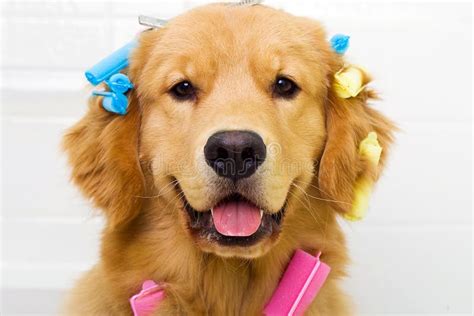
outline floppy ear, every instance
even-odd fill
[[[108,220],[108,228],[112,229],[130,221],[138,214],[142,205],[142,198],[146,193],[145,179],[139,159],[140,131],[142,111],[137,95],[138,81],[142,69],[158,39],[160,32],[154,28],[141,33],[138,46],[130,58],[130,67],[126,70],[135,87],[128,94],[128,114],[121,116],[105,111],[101,105],[102,97],[90,97],[88,113],[66,133],[63,140],[63,147],[68,156],[69,163],[72,167],[72,180],[81,190],[83,194],[93,202],[95,206],[103,210]]]
[[[350,213],[354,199],[354,190],[357,179],[365,178],[375,182],[383,169],[393,138],[394,124],[377,111],[369,107],[367,103],[371,99],[376,98],[376,94],[372,91],[367,89],[363,90],[355,97],[344,99],[335,94],[330,87],[326,102],[326,117],[327,139],[324,151],[320,162],[318,178],[319,187],[322,193],[332,204],[335,209],[346,214]],[[359,155],[359,144],[372,131],[376,131],[382,150],[380,162],[376,167]],[[330,80],[332,85],[333,75],[331,73]]]
[[[65,134],[63,141],[63,146],[68,156],[69,163],[72,167],[72,179],[86,197],[91,199],[95,206],[102,209],[107,216],[109,229],[115,227],[132,219],[140,209],[141,203],[139,196],[143,196],[144,188],[144,180],[138,158],[138,141],[140,126],[140,113],[137,102],[133,100],[129,101],[129,111],[124,117],[106,111],[101,107],[102,98],[90,97],[88,113]],[[132,92],[128,99],[134,99]]]
[[[107,112],[101,107],[102,98],[94,96],[89,99],[89,109],[86,115],[67,132],[63,140],[63,147],[69,158],[69,163],[72,167],[72,180],[81,190],[83,194],[93,202],[95,206],[102,209],[107,217],[109,229],[126,223],[134,218],[140,210],[142,202],[141,196],[145,195],[145,180],[139,160],[139,142],[141,119],[141,110],[137,95],[138,79],[144,63],[157,41],[159,32],[155,30],[149,30],[140,35],[139,44],[130,58],[130,66],[127,70],[129,76],[135,87],[128,94],[128,113],[122,116]]]

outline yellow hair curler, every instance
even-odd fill
[[[345,66],[334,75],[333,89],[338,96],[342,98],[349,98],[357,96],[365,87],[370,81],[370,78],[362,68],[357,66]]]
[[[349,220],[354,221],[362,219],[366,214],[374,182],[371,178],[366,175],[364,175],[357,179],[354,187],[354,198],[351,210],[349,214],[344,214],[344,217]],[[370,132],[366,138],[359,144],[359,155],[366,160],[375,168],[378,166],[380,158],[382,152],[382,148],[378,141],[376,132]]]

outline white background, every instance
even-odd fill
[[[267,4],[321,20],[327,26],[329,34],[344,33],[351,35],[351,47],[347,54],[350,61],[363,65],[376,77],[373,86],[379,90],[384,100],[375,106],[397,121],[402,129],[385,175],[375,193],[367,219],[359,223],[342,223],[348,238],[353,261],[346,287],[357,303],[360,315],[390,314],[471,314],[472,294],[472,229],[471,136],[472,36],[472,5],[468,3],[436,3],[416,2],[406,3],[370,2],[346,3],[302,1],[268,1]],[[141,29],[135,21],[139,13],[169,18],[195,5],[196,1],[159,1],[85,2],[73,1],[3,1],[1,18],[2,34],[1,88],[2,100],[2,281],[3,315],[15,315],[29,312],[54,314],[61,296],[80,274],[97,260],[99,236],[102,222],[68,182],[68,171],[58,147],[61,135],[84,111],[89,93],[83,71],[116,48],[127,42]]]

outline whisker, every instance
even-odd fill
[[[320,192],[324,194],[329,196],[329,194],[317,186],[310,182],[304,182],[300,180],[296,180],[296,179],[293,181],[297,182],[301,183],[301,184],[309,186],[316,189]]]
[[[308,206],[309,207],[303,207],[313,218],[317,225],[320,225],[320,223],[318,219],[315,215],[314,210],[312,207]],[[298,197],[294,194],[296,193],[291,192],[292,196],[293,196],[298,199]]]
[[[164,209],[168,209],[168,206],[173,203],[177,202],[180,198],[179,194],[175,196],[171,199],[168,202],[163,208]],[[178,212],[177,211],[179,210],[179,206],[178,208],[174,207],[173,206],[172,213]]]
[[[309,208],[312,213],[314,210],[311,204],[311,202],[308,197],[310,196],[300,187],[294,183],[292,183],[293,186],[298,189],[302,192],[307,202],[306,205],[307,203],[307,208]],[[316,213],[318,217],[319,217],[319,214]]]
[[[318,249],[322,252],[324,251],[326,242],[326,238],[327,228],[329,220],[328,215],[325,216],[324,224],[324,228],[322,228],[323,236],[323,240],[321,244],[321,249]],[[295,187],[299,189],[308,196],[313,198],[318,199],[318,198],[308,194],[299,186],[294,183],[292,183]],[[313,208],[311,208],[311,212],[310,213],[318,224],[319,224],[319,222],[314,216]],[[319,214],[319,212],[316,212],[317,215],[320,220],[322,215]]]
[[[160,197],[170,192],[174,187],[174,185],[178,184],[178,180],[176,179],[175,179],[159,190],[159,191],[156,195],[148,196],[137,196],[135,197],[146,199],[151,199]],[[166,189],[168,189],[169,187],[169,190],[165,192],[162,192]]]
[[[307,197],[306,198],[307,202],[307,206],[306,209],[319,225],[319,222],[317,218],[315,218],[315,215],[319,217],[319,215],[318,213],[314,211],[314,209],[311,205],[311,203]],[[289,191],[290,194],[296,198],[301,202],[302,202],[297,195],[293,192]],[[295,188],[300,189],[303,194],[306,194],[303,189],[295,185]]]
[[[350,205],[352,204],[344,201],[343,201],[332,199],[328,199],[314,196],[309,194],[305,192],[309,197],[319,200],[329,202],[341,203],[342,204]],[[318,190],[322,193],[326,195],[330,195],[329,194],[325,192],[318,187],[310,183],[305,183],[301,181],[297,181],[299,182],[303,184],[306,184]],[[294,180],[296,181],[298,180]]]

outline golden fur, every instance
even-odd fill
[[[294,250],[300,248],[313,253],[323,251],[322,259],[333,268],[328,280],[311,306],[308,315],[351,315],[354,311],[339,286],[348,262],[347,248],[336,217],[350,209],[354,182],[362,175],[378,178],[392,139],[393,124],[366,104],[375,94],[369,89],[350,99],[339,99],[330,89],[334,73],[344,65],[343,59],[332,51],[322,28],[318,23],[263,6],[247,7],[230,7],[222,5],[209,5],[191,11],[174,19],[163,29],[143,32],[139,39],[139,46],[132,55],[128,73],[136,88],[129,93],[129,113],[121,117],[104,111],[100,106],[101,98],[92,97],[88,113],[65,135],[64,144],[72,169],[72,179],[82,191],[107,217],[107,225],[104,230],[99,263],[80,280],[68,299],[63,313],[70,315],[131,315],[128,299],[139,290],[142,282],[147,279],[166,282],[166,299],[155,315],[259,315],[276,286]],[[251,247],[225,247],[193,238],[188,231],[180,193],[197,209],[208,209],[219,199],[219,181],[203,161],[202,149],[208,137],[218,130],[253,130],[260,134],[269,148],[269,156],[255,176],[259,181],[247,182],[259,203],[274,213],[289,199],[279,238],[265,240]],[[375,171],[357,155],[358,144],[372,130],[376,131],[384,151],[380,168]],[[302,89],[296,98],[289,100],[273,98],[269,88],[277,75],[282,73],[291,76]],[[193,102],[178,102],[167,93],[172,84],[184,78],[192,81],[199,89],[199,97]]]

